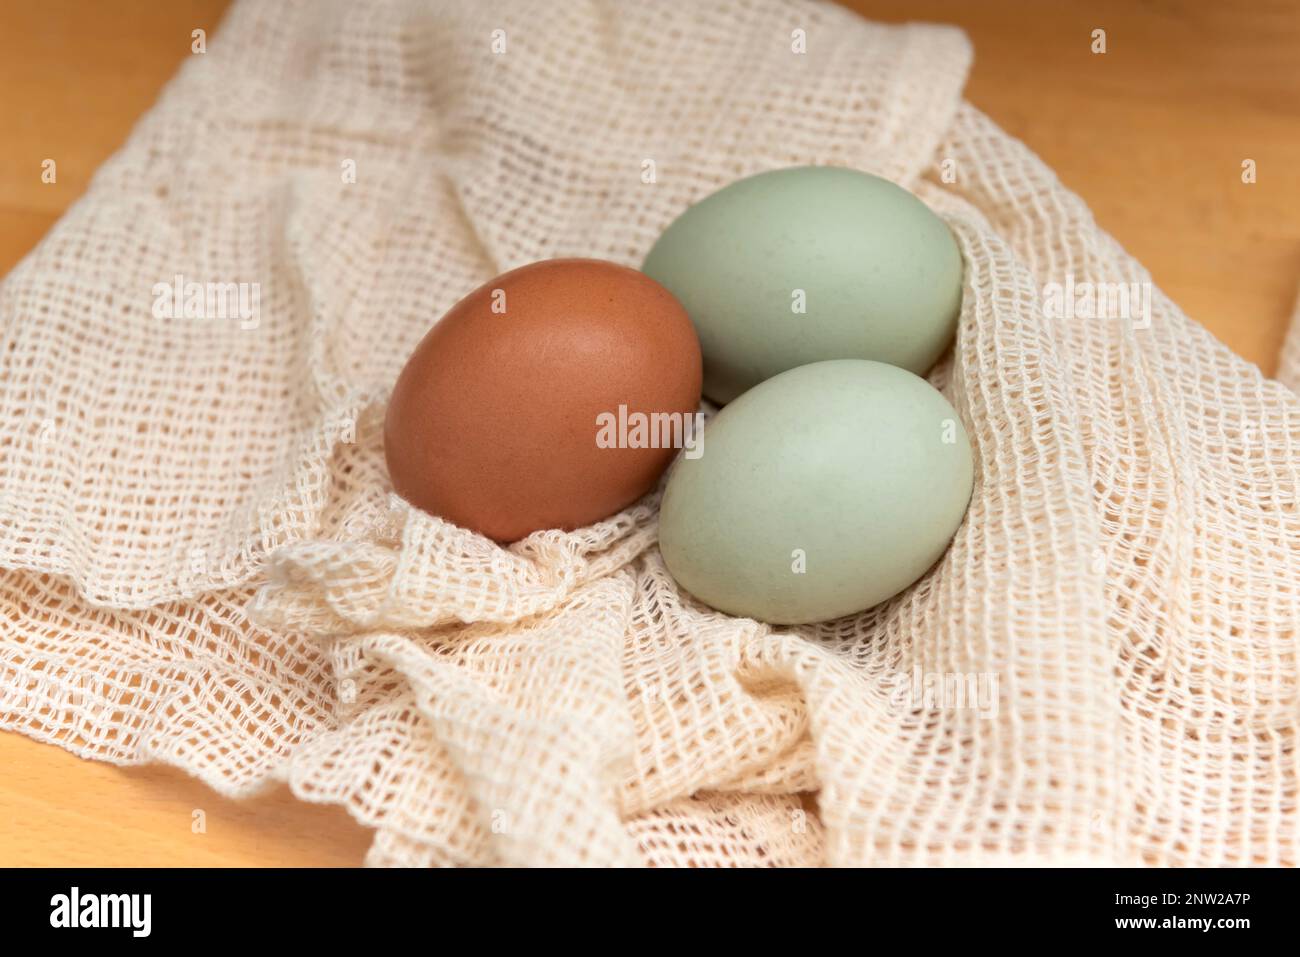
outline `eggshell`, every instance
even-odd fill
[[[673,448],[601,448],[597,442],[599,415],[626,412],[695,414],[701,394],[701,353],[691,323],[677,300],[657,283],[632,269],[599,260],[559,259],[529,264],[489,281],[456,304],[423,338],[395,383],[385,422],[385,453],[395,491],[415,506],[504,543],[544,528],[574,529],[610,516],[651,490],[677,451]]]
[[[727,613],[782,624],[814,622],[859,612],[893,596],[920,578],[945,551],[967,508],[973,483],[972,451],[958,415],[940,393],[922,379],[900,368],[868,360],[837,360],[806,365],[770,378],[725,407],[704,431],[701,457],[679,459],[669,478],[660,512],[660,546],[667,568],[680,585],[704,603]]]
[[[704,393],[718,403],[727,403],[748,388],[784,370],[815,361],[844,358],[875,359],[924,374],[951,342],[961,299],[962,260],[947,224],[910,192],[882,178],[840,167],[798,167],[762,173],[733,183],[686,210],[662,235],[644,260],[643,271],[669,289],[682,302],[696,326],[704,354]]]

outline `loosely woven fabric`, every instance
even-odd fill
[[[383,865],[1296,864],[1300,698],[1300,398],[1219,344],[1156,289],[1149,321],[1051,317],[1043,293],[1049,283],[1151,280],[1037,158],[960,98],[972,52],[951,28],[871,25],[834,6],[757,0],[663,3],[241,2],[64,218],[0,286],[0,712],[4,726],[102,761],[175,764],[233,797],[285,780],[301,799],[340,804],[377,833],[368,862]],[[946,555],[920,582],[879,608],[825,625],[777,628],[711,611],[677,589],[657,553],[655,495],[595,526],[501,546],[408,507],[391,494],[380,436],[385,397],[409,351],[450,304],[494,274],[533,260],[574,254],[637,265],[664,226],[691,203],[744,174],[810,162],[876,172],[913,190],[949,221],[965,256],[964,300],[954,349],[931,376],[960,414],[977,454],[971,509]],[[258,284],[255,320],[157,316],[154,288],[184,281]],[[989,679],[997,694],[983,705],[920,693],[932,676]]]

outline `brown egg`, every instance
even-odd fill
[[[504,543],[544,528],[574,529],[613,515],[652,489],[677,452],[673,447],[602,447],[599,428],[626,407],[629,422],[638,421],[633,414],[676,413],[685,419],[696,412],[701,395],[702,363],[699,341],[684,309],[666,289],[638,271],[600,260],[558,259],[529,264],[489,281],[456,304],[421,341],[396,382],[385,420],[385,453],[395,491],[415,506]],[[647,442],[634,436],[624,446]]]

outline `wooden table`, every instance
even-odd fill
[[[1272,374],[1300,276],[1300,1],[1266,0],[1248,3],[989,0],[847,0],[847,5],[875,19],[955,22],[968,30],[977,51],[967,97],[1039,153],[1092,208],[1099,222],[1143,262],[1166,293],[1236,351]],[[0,0],[0,275],[32,248],[84,189],[95,169],[120,143],[189,51],[192,29],[215,30],[227,0],[41,0]],[[0,734],[0,865],[324,865],[360,863],[370,836],[339,809],[302,805],[281,789],[246,803],[227,802],[179,772],[153,768],[125,770],[87,761],[14,734]],[[58,161],[57,184],[41,183],[41,163],[49,157]],[[1259,181],[1245,186],[1240,176],[1243,159],[1256,161]],[[1092,30],[1106,29],[1107,53],[1090,52]],[[191,833],[193,810],[206,812],[207,833]]]

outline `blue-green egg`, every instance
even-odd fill
[[[941,557],[961,522],[972,494],[973,462],[969,439],[954,408],[931,384],[902,368],[867,360],[839,360],[809,364],[772,377],[723,408],[704,431],[697,457],[679,457],[670,474],[660,512],[660,546],[667,568],[679,584],[702,602],[727,613],[784,625],[828,620],[867,609],[909,587]]]
[[[846,358],[874,359],[924,374],[951,343],[961,300],[962,259],[948,225],[913,194],[887,180],[855,170],[833,167],[797,167],[761,173],[735,182],[687,209],[668,227],[646,257],[642,271],[671,291],[686,309],[696,327],[704,358],[704,394],[722,404],[771,376],[810,362]]]

